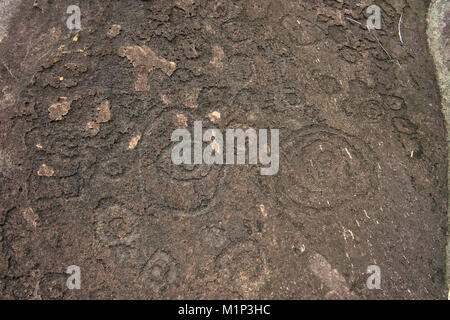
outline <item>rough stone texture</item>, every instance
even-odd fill
[[[8,27],[9,20],[14,13],[16,8],[19,3],[19,1],[15,0],[2,0],[0,3],[0,44],[7,35]]]
[[[146,298],[241,298],[444,299],[448,293],[445,282],[445,252],[447,221],[447,136],[432,60],[427,48],[426,27],[427,2],[411,0],[381,1],[291,1],[255,0],[212,1],[202,0],[120,1],[96,0],[82,3],[82,31],[67,31],[65,11],[71,0],[24,2],[10,21],[10,32],[0,45],[0,88],[0,203],[0,297],[13,299]],[[280,128],[280,170],[277,176],[260,176],[259,166],[176,166],[170,161],[172,131],[183,126],[191,129],[195,120],[202,120],[205,128]],[[382,7],[383,29],[369,31],[358,23],[365,23],[365,7],[374,3]],[[82,268],[82,290],[68,290],[65,271],[72,264]],[[367,290],[367,266],[378,265],[382,273],[381,290]],[[71,109],[57,121],[50,119],[48,107],[69,100]],[[120,32],[109,33],[112,25],[121,25]],[[397,26],[402,16],[402,44]]]
[[[430,6],[428,14],[428,25],[427,34],[431,53],[434,59],[439,86],[441,94],[442,111],[446,119],[448,135],[447,142],[450,145],[450,75],[449,71],[450,65],[450,6],[447,0],[433,0]],[[450,288],[450,219],[449,217],[448,228],[447,259],[447,287]],[[448,181],[450,178],[450,169],[447,176]],[[450,290],[449,292],[449,300],[450,298]]]

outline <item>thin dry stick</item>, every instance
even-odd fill
[[[362,23],[360,23],[360,22],[350,18],[346,17],[346,19],[352,22],[356,23],[360,25],[362,25]]]
[[[398,32],[400,41],[403,45],[403,41],[401,31],[402,15],[403,14],[401,14],[398,25]]]
[[[7,63],[3,63],[3,64],[7,70],[10,75],[16,80],[18,80],[13,74],[6,64]]]
[[[394,60],[387,50],[385,49],[378,38],[375,34],[376,33],[372,33],[377,41],[378,43],[391,60]],[[346,17],[346,19],[357,24],[362,25],[360,22],[348,17]],[[400,26],[402,20],[402,16],[401,15],[399,25],[399,29],[400,41],[403,43],[401,35]],[[371,31],[368,25],[367,28],[370,34]],[[400,66],[398,59],[395,59],[399,66]]]
[[[381,47],[391,60],[393,60],[392,56],[389,53],[383,46],[378,38],[375,34],[376,33],[372,33],[377,41]],[[369,31],[370,33],[370,28]]]

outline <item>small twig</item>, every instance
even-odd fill
[[[403,45],[403,41],[401,31],[402,15],[403,14],[401,14],[398,25],[398,32],[400,41]]]
[[[7,63],[3,63],[3,64],[7,70],[10,75],[16,80],[18,80],[13,74],[10,70],[6,64]]]
[[[372,33],[377,41],[381,47],[391,60],[393,60],[392,56],[389,53],[383,46],[378,38],[375,34],[376,33]],[[370,33],[370,28],[369,31]]]
[[[373,34],[378,43],[386,54],[387,54],[390,60],[394,60],[392,56],[389,53],[383,46],[378,38],[374,32],[371,34]],[[402,43],[403,45],[403,42],[401,34],[401,29],[402,15],[401,15],[399,23],[399,32],[400,40]],[[360,25],[364,25],[361,23],[360,22],[348,17],[346,17],[346,19],[352,22],[356,23]],[[368,25],[366,26],[369,33],[371,33],[371,30],[369,26]],[[399,65],[400,66],[399,60],[395,59]]]
[[[346,19],[352,22],[356,23],[360,25],[362,25],[362,23],[360,23],[360,22],[350,18],[346,17]]]

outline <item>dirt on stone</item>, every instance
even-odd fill
[[[80,1],[81,30],[68,30],[66,9],[73,1],[23,1],[11,19],[9,33],[0,44],[0,297],[8,299],[208,299],[218,298],[311,299],[444,299],[447,293],[445,281],[445,254],[447,211],[447,148],[445,122],[440,110],[440,98],[425,33],[428,1],[402,0],[338,0],[308,1],[238,0]],[[277,175],[260,176],[261,165],[173,165],[171,133],[180,127],[192,130],[194,122],[202,120],[204,128],[280,129],[280,163]],[[368,31],[366,8],[374,3],[381,8],[382,28]],[[68,290],[66,269],[72,265],[80,266],[82,282],[80,290]],[[367,267],[375,265],[381,270],[381,289],[369,290]],[[400,16],[402,40],[398,37]]]

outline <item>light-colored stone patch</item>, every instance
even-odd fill
[[[136,147],[138,143],[141,138],[141,135],[140,134],[135,136],[130,140],[128,148],[130,150],[136,149],[134,148]]]
[[[4,0],[0,1],[0,43],[1,43],[3,39],[7,36],[8,26],[10,18],[12,17],[20,3],[19,1],[15,0]]]
[[[221,116],[220,112],[216,111],[214,111],[210,113],[206,116],[210,119],[210,121],[214,123],[218,123],[221,117]]]
[[[113,24],[109,29],[107,33],[107,37],[112,39],[113,38],[117,36],[120,32],[122,28],[120,25],[116,24]]]
[[[217,76],[222,72],[224,65],[222,59],[223,61],[224,56],[224,52],[222,48],[217,45],[213,47],[213,56],[207,68],[207,72],[212,75]]]
[[[176,63],[169,61],[164,58],[156,56],[156,53],[146,46],[127,46],[119,48],[119,55],[122,57],[126,57],[133,65],[136,69],[137,73],[137,77],[136,81],[135,86],[136,91],[147,91],[150,89],[147,83],[148,77],[152,71],[156,68],[160,69],[168,76],[172,75],[176,68]]]
[[[2,150],[0,148],[0,173],[7,175],[7,172],[9,172],[13,169],[14,165],[9,155]]]
[[[162,101],[165,105],[169,105],[171,104],[171,100],[169,98],[166,94],[160,94],[160,97]]]
[[[37,227],[39,219],[37,215],[31,207],[29,207],[23,210],[23,216],[26,222],[31,226],[35,228]]]
[[[265,208],[264,204],[260,204],[260,205],[259,207],[261,212],[264,218],[265,217],[266,219],[267,215],[267,212]]]
[[[59,121],[63,119],[63,116],[67,115],[70,109],[71,103],[67,101],[62,102],[53,104],[48,108],[49,114],[49,116],[52,120]]]
[[[182,127],[185,128],[187,127],[187,117],[183,114],[177,114],[176,116],[177,120],[177,124]]]
[[[41,176],[50,177],[54,175],[54,171],[53,168],[50,167],[45,164],[42,164],[37,172],[38,175]]]
[[[250,122],[255,122],[258,118],[257,114],[255,112],[251,112],[247,114],[247,120]]]
[[[98,133],[100,129],[100,127],[98,123],[93,121],[89,121],[86,126],[86,130],[90,136],[96,136]]]
[[[139,73],[136,78],[135,86],[135,90],[138,91],[150,91],[150,87],[148,84],[148,75],[143,73]]]
[[[309,266],[314,275],[319,278],[326,287],[331,290],[326,294],[329,298],[352,299],[357,298],[354,294],[350,292],[345,279],[337,270],[332,268],[331,264],[320,254],[316,253],[309,260]]]
[[[435,65],[441,96],[441,106],[447,125],[447,141],[450,141],[450,74],[448,66],[450,62],[447,60],[449,49],[448,34],[445,34],[447,24],[450,19],[450,3],[446,0],[433,0],[430,5],[427,18],[427,29],[428,43]],[[447,250],[447,272],[446,276],[447,284],[450,288],[450,215],[448,218],[448,229],[449,227]],[[450,180],[450,170],[447,170],[447,176]],[[449,197],[447,206],[450,206],[450,199]],[[450,184],[447,185],[450,192]]]
[[[198,108],[198,98],[200,91],[201,93],[201,88],[195,88],[185,93],[183,99],[183,105],[189,108],[194,109]]]
[[[0,100],[0,105],[2,105],[4,107],[8,107],[13,106],[16,101],[16,100],[13,94],[12,95],[12,91],[9,86],[5,86],[2,90],[2,96],[3,96]]]
[[[98,112],[96,122],[99,123],[103,123],[107,122],[111,119],[110,104],[108,100],[104,100],[97,108]]]
[[[97,135],[100,130],[100,123],[105,123],[111,120],[111,117],[110,104],[108,100],[104,100],[97,108],[97,113],[96,120],[94,121],[89,121],[86,125],[86,131],[88,135],[92,137]]]

